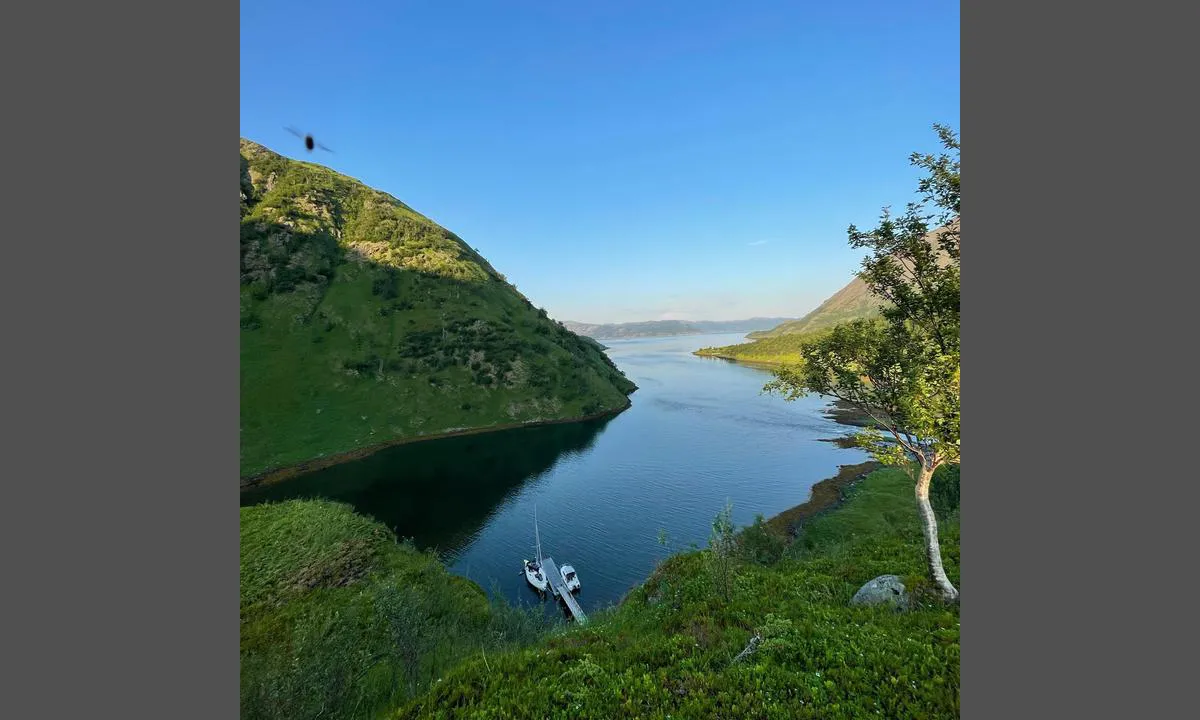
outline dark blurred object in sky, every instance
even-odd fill
[[[306,149],[310,152],[316,147],[326,151],[332,153],[333,151],[320,143],[315,142],[311,134],[302,133],[291,127],[287,127],[286,130],[304,140]]]

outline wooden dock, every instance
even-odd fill
[[[568,589],[561,575],[559,568],[551,557],[547,557],[540,560],[542,569],[554,594],[563,601],[576,621],[582,623],[586,623],[587,618],[578,602]]]

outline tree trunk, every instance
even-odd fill
[[[939,544],[936,518],[929,499],[929,493],[932,477],[936,467],[922,461],[918,474],[915,491],[917,503],[923,526],[930,577],[946,600],[953,601],[958,599],[959,594],[948,578],[943,567]]]

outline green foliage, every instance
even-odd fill
[[[774,378],[765,388],[790,400],[815,392],[842,400],[869,414],[877,427],[862,428],[856,436],[860,445],[871,452],[875,459],[886,464],[903,464],[910,458],[936,457],[948,462],[958,458],[958,357],[934,351],[930,344],[914,337],[908,328],[890,327],[879,321],[854,321],[836,327],[826,336],[805,346],[803,364],[776,369]],[[878,428],[886,429],[886,437]]]
[[[766,365],[796,364],[802,362],[801,346],[839,324],[856,320],[871,320],[886,315],[892,298],[891,291],[879,292],[894,283],[896,274],[904,274],[898,260],[911,264],[910,254],[914,249],[918,260],[927,266],[915,268],[925,281],[936,275],[941,278],[924,289],[937,303],[957,305],[957,282],[959,190],[959,140],[949,128],[935,124],[935,129],[944,146],[954,154],[912,154],[910,161],[929,173],[919,181],[918,189],[926,203],[940,210],[932,215],[921,215],[918,206],[910,206],[910,211],[901,220],[893,220],[885,211],[884,222],[875,233],[862,233],[850,226],[851,245],[881,247],[897,239],[886,234],[926,233],[930,219],[943,227],[935,242],[909,248],[903,241],[900,255],[887,261],[872,261],[862,277],[858,276],[802,319],[784,322],[769,330],[752,332],[748,336],[752,342],[722,347],[703,348],[695,354]],[[900,298],[911,303],[897,312],[912,316],[918,308],[911,304],[913,296]],[[941,258],[926,251],[927,247],[941,249]],[[888,267],[887,272],[880,274],[880,267]],[[947,259],[955,261],[950,269]]]
[[[825,335],[802,344],[802,363],[777,370],[775,379],[764,389],[781,393],[789,400],[813,392],[837,398],[873,416],[875,427],[859,433],[860,443],[882,462],[897,465],[912,457],[931,468],[959,460],[959,291],[960,285],[958,211],[959,206],[958,141],[946,127],[935,126],[943,142],[955,155],[929,156],[913,155],[912,162],[930,171],[919,187],[926,200],[940,208],[943,227],[931,234],[929,223],[934,217],[919,203],[910,203],[903,215],[894,219],[886,208],[877,229],[866,233],[849,227],[850,245],[871,250],[859,276],[874,294],[885,301],[881,321],[858,320],[838,325]],[[892,436],[885,440],[877,428]]]
[[[693,352],[697,355],[733,360],[749,364],[769,365],[796,364],[802,361],[802,349],[804,345],[820,335],[818,334],[783,334],[772,336],[762,337],[751,342],[719,347],[706,347]]]
[[[438,675],[469,657],[526,646],[555,631],[544,615],[499,603],[490,607],[480,588],[462,578],[451,576],[434,557],[397,542],[387,529],[339,504],[315,501],[293,501],[241,509],[241,693],[243,718],[354,718],[374,715],[423,692]]]
[[[947,464],[939,467],[933,476],[930,491],[930,501],[935,511],[939,517],[948,517],[958,511],[960,503],[960,494],[959,485],[960,469],[958,464]]]
[[[258,604],[279,605],[291,596],[320,587],[332,587],[348,585],[376,568],[382,554],[393,541],[388,532],[368,519],[354,514],[348,506],[317,503],[295,503],[276,506],[241,507],[240,562],[242,608],[252,608]]]
[[[899,468],[875,472],[851,490],[845,506],[813,519],[806,527],[808,542],[769,566],[735,557],[737,573],[728,601],[721,598],[711,575],[707,550],[674,555],[618,607],[590,614],[587,626],[571,627],[530,648],[471,658],[445,674],[423,694],[395,709],[394,718],[511,717],[565,718],[670,717],[864,718],[881,717],[957,718],[959,714],[959,619],[957,607],[925,602],[904,613],[848,605],[861,584],[885,572],[920,577],[924,563],[919,520],[912,502],[911,480]],[[948,573],[958,579],[958,527],[956,519],[947,521],[944,537]],[[737,664],[731,663],[756,633],[763,638],[756,651]]]
[[[240,328],[243,330],[255,330],[262,326],[261,318],[251,310],[244,310],[240,313]]]
[[[780,533],[768,525],[761,514],[757,514],[753,524],[741,530],[738,536],[738,547],[742,558],[748,561],[764,565],[771,565],[779,561],[783,554],[787,544],[787,539]]]
[[[379,296],[385,300],[391,300],[395,299],[399,296],[400,290],[399,274],[395,268],[385,266],[372,282],[372,294]]]
[[[596,344],[572,334],[537,310],[463,241],[389,196],[320,166],[288,160],[244,139],[241,143],[242,176],[241,407],[241,477],[370,446],[462,428],[489,427],[571,418],[624,408],[635,387]]]
[[[881,463],[902,466],[915,461],[916,500],[926,510],[929,576],[948,600],[959,596],[941,569],[935,516],[927,505],[931,474],[942,464],[960,460],[960,295],[958,139],[945,127],[936,126],[943,143],[954,155],[928,156],[913,154],[912,162],[930,171],[919,187],[925,203],[910,203],[903,215],[893,218],[886,208],[877,229],[864,233],[851,224],[848,232],[851,246],[870,249],[859,277],[883,303],[881,320],[857,320],[835,326],[827,335],[802,344],[800,364],[779,368],[764,390],[781,393],[788,401],[812,392],[838,399],[870,417],[872,424],[856,434],[856,442]],[[940,211],[941,228],[931,233],[929,222],[938,215],[926,213],[925,204],[932,202]]]
[[[784,322],[769,330],[752,332],[747,337],[757,340],[789,335],[810,335],[828,330],[840,323],[860,319],[871,319],[878,316],[885,303],[882,299],[872,294],[866,285],[860,278],[856,277],[845,286],[812,311],[800,319]]]
[[[730,599],[736,566],[737,540],[732,518],[732,504],[727,500],[725,507],[715,516],[709,540],[708,555],[714,585],[719,589],[722,596],[726,601]]]
[[[918,187],[926,203],[941,209],[942,213],[937,219],[940,224],[947,225],[957,218],[960,212],[960,163],[958,155],[961,149],[959,139],[952,129],[945,125],[935,124],[934,129],[944,147],[953,153],[940,155],[913,153],[910,157],[911,164],[929,171],[927,175],[920,180]],[[957,259],[957,245],[958,235],[956,231],[942,242],[942,249]]]

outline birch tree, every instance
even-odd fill
[[[894,218],[886,208],[876,229],[864,232],[851,225],[848,231],[851,247],[869,249],[859,275],[874,294],[886,301],[881,319],[847,322],[802,345],[800,363],[780,368],[765,389],[793,400],[813,392],[838,399],[869,416],[872,425],[856,434],[856,441],[882,463],[905,466],[913,479],[917,506],[922,521],[929,576],[946,600],[957,600],[959,593],[945,574],[941,557],[936,518],[929,500],[930,482],[938,466],[960,462],[960,379],[959,140],[950,129],[934,126],[947,152],[937,155],[912,154],[911,161],[928,172],[919,185],[922,201],[909,204],[903,214]]]

